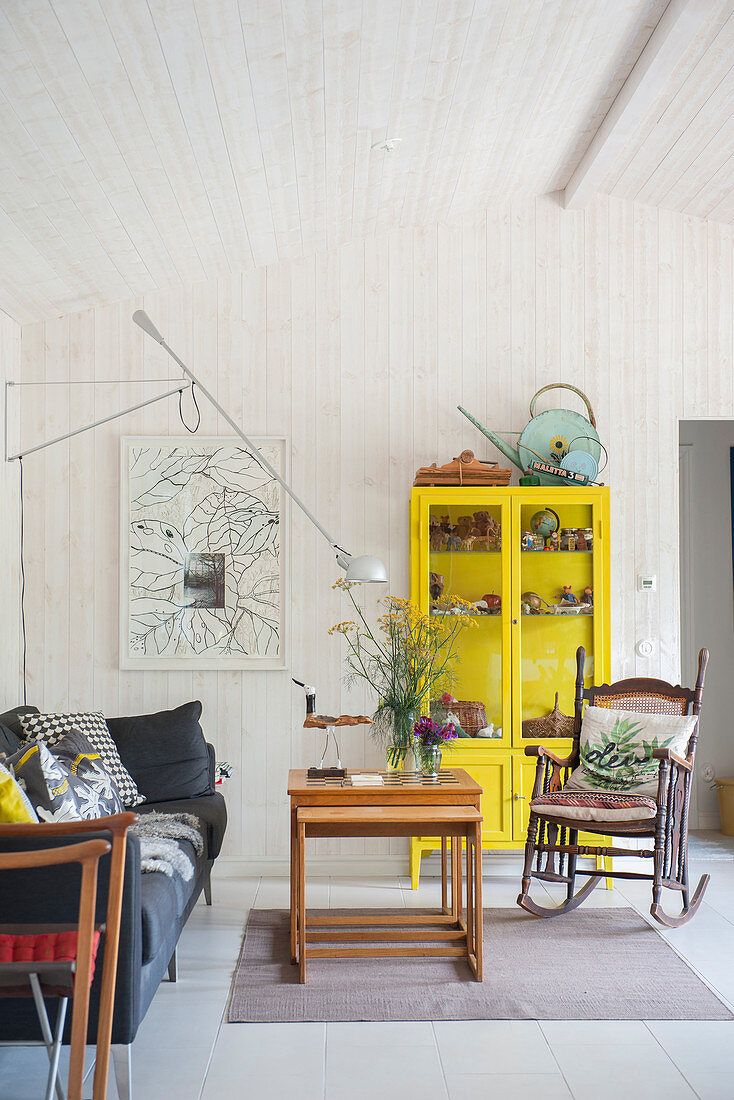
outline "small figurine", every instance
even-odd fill
[[[431,551],[441,551],[446,548],[448,537],[448,533],[443,530],[441,524],[432,521],[430,525],[430,530],[429,534]]]
[[[564,585],[561,600],[562,604],[571,605],[578,605],[579,601],[572,590],[572,586],[568,585]]]
[[[456,525],[450,524],[449,527],[449,531],[447,541],[447,549],[452,551],[461,549],[462,544],[462,540],[456,529]]]
[[[586,538],[584,528],[578,528],[576,535],[575,549],[579,551],[587,551],[589,547]]]
[[[474,526],[474,518],[470,515],[465,515],[460,517],[459,515],[456,526],[456,532],[463,542],[471,533]]]
[[[533,532],[531,531],[522,531],[521,546],[522,550],[527,551],[532,550],[534,545]]]
[[[490,521],[490,515],[488,511],[482,510],[473,513],[474,524],[478,530],[479,537],[485,537],[489,529]]]
[[[585,586],[583,594],[581,598],[581,602],[589,606],[593,606],[593,589],[589,586]]]
[[[438,600],[443,594],[445,583],[445,576],[436,572],[431,572],[429,578],[429,593],[432,601]]]
[[[501,614],[502,603],[501,596],[492,592],[483,596],[482,600],[487,606],[489,614],[496,615]]]
[[[473,550],[474,544],[477,536],[471,533],[462,539],[461,545],[461,549],[465,551],[469,551]]]
[[[545,549],[551,551],[556,551],[560,549],[560,537],[558,532],[554,531],[547,537]]]

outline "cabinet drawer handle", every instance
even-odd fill
[[[526,800],[526,796],[522,795],[516,793],[515,795],[514,793],[514,800]]]

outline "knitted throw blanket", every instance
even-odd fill
[[[204,852],[204,846],[199,819],[193,815],[186,813],[176,813],[168,814],[152,812],[141,814],[137,823],[130,828],[139,837],[141,854],[141,871],[146,872],[161,872],[172,878],[175,871],[186,881],[191,880],[195,868],[190,858],[177,842],[181,840],[190,841],[198,856]]]

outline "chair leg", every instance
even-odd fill
[[[118,1100],[132,1100],[131,1045],[116,1045],[112,1044],[111,1051],[118,1096]]]
[[[531,878],[532,864],[535,853],[535,847],[537,836],[539,818],[535,814],[531,813],[529,818],[527,840],[526,840],[524,864],[521,886],[521,893],[517,904],[522,905],[521,899],[527,895],[531,884]]]
[[[569,852],[568,861],[568,872],[569,882],[567,888],[567,902],[573,898],[575,887],[575,881],[577,862],[577,855]],[[569,830],[569,846],[576,846],[578,838],[578,830]]]
[[[51,1096],[55,1090],[58,1100],[66,1100],[63,1087],[59,1079],[58,1068],[61,1046],[61,1040],[68,1004],[68,997],[60,998],[56,1029],[56,1036],[52,1035],[50,1024],[37,973],[30,973],[29,978],[43,1039],[47,1052],[50,1065],[46,1096]]]
[[[212,905],[211,878],[211,866],[207,873],[203,888],[205,903],[208,907]]]
[[[177,981],[177,955],[175,948],[168,965],[168,981],[174,983]]]
[[[55,1033],[52,1047],[49,1053],[50,1061],[45,1100],[53,1100],[54,1091],[63,1098],[63,1090],[60,1083],[58,1071],[65,1018],[68,1002],[68,998],[63,997],[60,1001]]]
[[[553,917],[577,908],[586,898],[601,880],[602,875],[590,877],[587,883],[577,893],[573,894],[569,891],[566,901],[555,907],[540,906],[529,897],[531,878],[532,865],[535,849],[538,826],[538,817],[531,813],[528,828],[528,837],[525,850],[525,860],[522,881],[521,892],[517,899],[517,904],[534,915],[542,917]],[[569,856],[569,868],[573,865]],[[575,864],[573,864],[574,875],[575,877]]]

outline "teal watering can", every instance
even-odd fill
[[[596,422],[589,400],[582,391],[567,383],[558,383],[544,386],[535,394],[530,403],[530,420],[521,433],[516,450],[498,435],[484,426],[466,410],[459,405],[459,411],[464,415],[523,473],[527,471],[531,462],[535,459],[558,466],[571,450],[575,454],[580,451],[589,456],[589,473],[598,466],[602,448],[596,429]],[[583,400],[588,412],[588,419],[579,413],[568,409],[553,409],[535,415],[535,404],[538,397],[546,391],[560,388],[571,390]],[[568,483],[551,474],[539,473],[541,485],[555,485]]]

